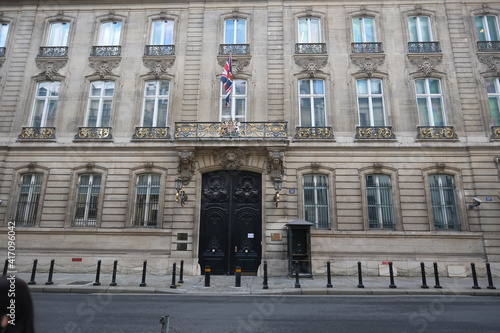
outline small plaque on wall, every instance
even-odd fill
[[[178,233],[177,236],[177,240],[186,241],[188,240],[188,233]]]
[[[282,241],[282,234],[280,233],[271,233],[271,241]]]
[[[177,251],[187,251],[187,245],[189,244],[185,243],[178,243],[177,246]]]

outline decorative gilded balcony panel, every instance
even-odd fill
[[[372,42],[368,43],[352,43],[351,45],[351,49],[352,53],[383,53],[382,44],[381,42]]]
[[[454,140],[458,139],[458,135],[455,132],[453,126],[417,126],[417,139],[424,140]]]
[[[220,44],[219,49],[219,54],[222,55],[231,55],[229,54],[236,55],[249,55],[250,53],[250,45],[248,44]]]
[[[175,45],[146,45],[145,48],[144,56],[170,56],[175,55]]]
[[[79,127],[78,130],[77,134],[75,135],[75,139],[78,140],[111,140],[112,138],[112,131],[111,133],[112,128],[110,127]]]
[[[18,139],[23,140],[55,140],[55,127],[23,127],[21,133],[18,137]]]
[[[297,126],[296,131],[295,139],[334,139],[334,136],[333,131],[331,127],[298,127]]]
[[[287,139],[287,122],[239,122],[227,121],[225,122],[179,122],[175,124],[175,132],[174,137],[178,140],[194,140],[237,139]]]
[[[38,57],[51,57],[49,58],[56,57],[67,57],[68,55],[68,47],[58,46],[60,47],[40,47]]]
[[[477,48],[479,52],[500,52],[500,41],[478,41],[477,44]]]
[[[5,47],[0,47],[0,57],[5,57],[6,49]]]
[[[137,140],[145,140],[154,139],[152,140],[161,139],[170,139],[170,132],[168,127],[137,127],[136,126],[134,136],[133,134],[132,139]]]
[[[392,127],[388,126],[357,126],[356,129],[355,139],[378,140],[382,139],[386,140],[387,139],[396,139],[396,137],[392,130]]]
[[[299,43],[295,44],[295,53],[298,54],[322,54],[326,53],[326,44],[324,43]]]
[[[493,140],[500,140],[500,126],[492,126],[491,129],[491,135],[490,139]]]
[[[111,57],[120,56],[121,54],[121,46],[92,46],[92,51],[90,56],[101,57]]]
[[[408,52],[411,53],[438,53],[442,52],[440,47],[440,43],[438,42],[409,42],[408,45]]]

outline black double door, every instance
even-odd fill
[[[200,266],[204,274],[206,266],[210,266],[211,274],[224,275],[233,275],[237,266],[240,266],[243,274],[256,274],[261,258],[261,204],[262,200],[261,181],[261,174],[244,171],[218,171],[209,173],[203,175],[202,186],[199,258]]]

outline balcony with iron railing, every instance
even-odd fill
[[[56,128],[54,127],[23,127],[18,137],[18,140],[54,140],[56,139],[55,134]]]
[[[383,53],[382,43],[380,42],[363,42],[361,43],[357,42],[351,44],[351,52],[356,54],[361,53],[363,54],[368,53]]]
[[[64,46],[58,46],[54,47],[40,47],[37,57],[48,58],[67,57],[68,55],[68,47]]]
[[[177,140],[230,140],[234,139],[257,140],[282,140],[288,138],[287,131],[287,122],[239,122],[228,121],[224,122],[179,122],[175,123],[175,129],[174,138]]]
[[[92,46],[92,50],[90,56],[93,57],[117,57],[121,56],[121,46]]]
[[[442,52],[441,50],[440,43],[438,42],[409,42],[408,45],[408,52],[411,53],[438,53]]]
[[[500,52],[500,41],[478,41],[477,44],[477,50],[480,52]]]
[[[133,140],[167,140],[171,138],[170,135],[170,131],[169,127],[136,127],[135,132],[132,137]]]
[[[154,57],[163,56],[174,56],[175,54],[175,45],[146,45],[145,48],[144,56],[150,56]]]
[[[392,140],[396,139],[396,137],[392,130],[392,126],[357,126],[356,129],[355,139],[360,140]]]
[[[6,52],[6,48],[4,47],[0,47],[0,57],[5,57]]]
[[[417,126],[417,140],[458,140],[458,136],[455,132],[453,126]]]
[[[296,43],[295,46],[295,53],[298,54],[325,54],[326,52],[326,44],[324,43]]]
[[[500,126],[492,126],[491,129],[491,134],[490,139],[493,140],[500,140]]]
[[[334,136],[332,127],[296,127],[296,133],[294,138],[297,140],[309,140],[307,139],[316,140],[333,140]]]
[[[248,44],[220,44],[219,47],[219,55],[250,55],[250,45]]]
[[[112,140],[112,128],[110,127],[79,127],[77,133],[74,138],[76,140]]]

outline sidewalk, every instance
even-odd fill
[[[178,282],[180,276],[176,277],[175,289],[171,287],[172,281],[172,276],[147,275],[146,280],[146,286],[141,287],[142,275],[116,275],[116,286],[110,286],[112,279],[112,274],[101,274],[99,281],[100,285],[94,285],[96,274],[72,274],[55,272],[52,279],[53,284],[47,285],[48,273],[40,273],[35,276],[35,284],[28,285],[32,292],[43,293],[133,293],[150,294],[154,293],[173,294],[218,295],[453,295],[500,296],[500,286],[494,284],[500,284],[498,277],[493,279],[494,286],[498,289],[489,289],[487,278],[478,278],[479,289],[474,289],[472,277],[455,278],[439,277],[439,285],[443,288],[435,288],[435,281],[433,276],[427,276],[427,289],[421,288],[422,282],[421,277],[394,277],[395,288],[390,288],[390,277],[369,276],[363,277],[363,288],[358,288],[358,276],[331,276],[332,287],[327,289],[327,276],[316,276],[312,278],[299,278],[299,287],[296,287],[296,278],[284,277],[268,277],[268,289],[263,288],[263,278],[255,276],[241,276],[241,287],[236,287],[236,276],[224,276],[214,275],[210,276],[210,287],[205,287],[205,276],[183,276],[183,283]],[[15,275],[28,282],[31,280],[31,273],[19,273]]]

